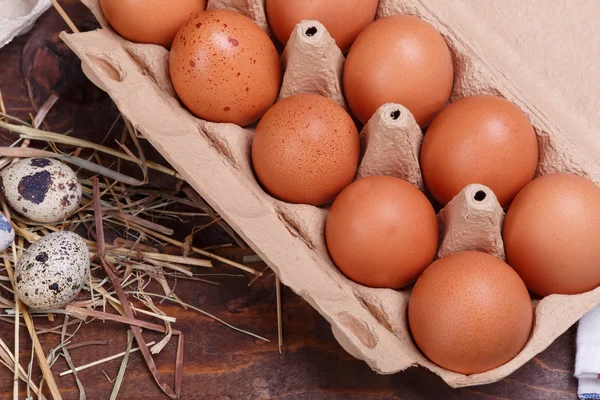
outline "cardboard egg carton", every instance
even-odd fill
[[[493,370],[468,376],[448,371],[433,364],[420,353],[410,336],[406,313],[410,290],[371,289],[354,283],[341,274],[329,257],[323,235],[328,209],[304,205],[287,204],[271,197],[262,190],[252,173],[250,153],[253,130],[230,124],[205,122],[191,115],[177,99],[169,79],[167,50],[159,46],[130,43],[113,32],[106,24],[97,0],[83,0],[104,27],[98,31],[60,35],[79,57],[87,76],[111,96],[120,110],[137,128],[280,277],[283,282],[307,301],[330,322],[336,338],[347,351],[381,374],[390,374],[418,365],[428,368],[454,387],[489,383],[505,377],[542,351],[590,309],[600,303],[600,289],[578,295],[553,295],[534,303],[535,321],[531,336],[524,349],[510,362]],[[381,0],[378,17],[402,13],[416,15],[431,23],[445,38],[453,54],[456,77],[452,100],[475,94],[492,94],[502,96],[516,104],[527,114],[536,130],[539,146],[538,176],[554,172],[571,172],[600,184],[600,164],[578,147],[574,139],[562,133],[554,122],[494,64],[444,8],[430,6],[435,0]],[[361,132],[364,155],[357,177],[382,174],[397,176],[425,191],[418,161],[422,134],[410,112],[400,104],[387,104],[380,108]],[[307,92],[319,93],[346,107],[341,87],[344,56],[321,24],[315,21],[303,21],[296,28],[282,55],[284,75],[280,98]],[[488,252],[504,260],[501,230],[504,213],[491,190],[483,185],[469,185],[438,214],[442,236],[438,256],[462,250],[474,249]],[[252,18],[268,32],[263,0],[212,0],[207,7],[234,9]]]

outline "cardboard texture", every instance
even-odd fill
[[[270,197],[258,185],[251,170],[250,149],[253,131],[230,124],[218,124],[199,120],[186,111],[175,96],[169,80],[167,50],[159,46],[132,44],[119,37],[106,25],[97,0],[83,0],[105,28],[96,31],[60,36],[81,59],[85,73],[112,97],[120,110],[279,276],[282,281],[305,299],[328,320],[338,341],[349,353],[366,362],[378,373],[389,374],[417,365],[428,368],[453,387],[490,383],[507,376],[545,348],[589,310],[600,303],[600,289],[574,296],[553,295],[535,302],[535,320],[531,337],[520,354],[507,364],[484,373],[467,376],[445,370],[429,362],[414,345],[407,326],[406,311],[410,290],[371,289],[351,282],[331,263],[325,244],[323,231],[328,209],[283,203]],[[490,59],[482,47],[491,48],[467,33],[463,25],[468,21],[456,6],[433,0],[381,0],[379,17],[403,13],[417,15],[431,23],[445,38],[454,55],[455,83],[452,100],[483,93],[503,96],[521,107],[535,126],[539,141],[540,158],[537,175],[571,171],[600,184],[600,164],[578,147],[573,135],[563,133],[564,120],[557,122],[551,107],[542,108],[538,102],[540,96],[523,89]],[[383,106],[365,127],[361,135],[365,154],[358,175],[388,174],[401,177],[424,190],[418,162],[421,134],[410,112],[400,105],[389,104]],[[344,106],[340,80],[344,57],[322,25],[313,21],[304,21],[296,28],[282,58],[285,73],[280,99],[298,93],[315,92],[328,96]],[[491,191],[482,185],[471,185],[463,190],[439,215],[442,232],[441,255],[460,250],[476,248],[503,258],[504,252],[500,232],[504,214]],[[266,30],[263,0],[216,0],[208,3],[210,8],[228,7],[237,10],[256,20]]]
[[[437,255],[440,258],[455,252],[474,250],[486,252],[506,262],[506,257],[502,237],[502,228],[505,214],[494,193],[490,188],[479,184],[471,184],[466,187],[445,206],[438,214],[441,242]]]

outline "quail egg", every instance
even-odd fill
[[[48,223],[61,221],[77,209],[82,193],[82,189],[74,171],[68,166],[57,160],[46,158],[30,158],[21,160],[2,171],[2,189],[9,204],[20,214],[36,222]]]
[[[28,248],[17,262],[15,269],[15,285],[18,296],[30,309],[43,310],[61,308],[73,301],[80,291],[90,272],[90,260],[88,247],[83,239],[78,235],[69,231],[52,232],[39,240]]]
[[[0,212],[0,252],[6,250],[12,243],[15,237],[15,232],[13,227],[9,220]]]

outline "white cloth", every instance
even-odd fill
[[[585,400],[600,399],[600,306],[598,306],[582,317],[579,322],[577,336],[577,349],[576,356],[575,375],[579,380],[578,394],[580,399]]]
[[[0,0],[0,49],[17,36],[28,32],[32,27],[34,23],[51,5],[51,0]]]

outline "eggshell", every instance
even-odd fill
[[[0,252],[6,250],[12,243],[15,237],[15,232],[13,227],[9,220],[0,212]]]
[[[411,332],[418,347],[432,362],[446,369],[465,374],[479,373],[501,366],[515,357],[525,345],[532,327],[533,313],[529,295],[524,283],[510,266],[493,256],[481,252],[467,251],[452,254],[439,259],[423,272],[415,284],[409,300],[408,315]]]
[[[508,262],[519,274],[531,291],[541,296],[553,294],[577,294],[591,290],[600,285],[600,243],[598,236],[600,229],[600,188],[585,178],[569,174],[550,174],[534,180],[519,193],[511,205],[506,215],[503,232],[503,236]]]
[[[421,127],[428,126],[438,112],[446,106],[451,93],[453,82],[453,68],[451,54],[442,36],[428,23],[418,18],[405,15],[400,15],[379,19],[365,28],[355,41],[348,54],[343,73],[344,92],[348,103],[353,113],[362,123],[366,123],[380,106],[387,103],[399,103],[407,108]]]
[[[19,297],[27,306],[33,309],[50,309],[61,308],[73,301],[88,278],[90,270],[89,250],[84,240],[77,234],[67,231],[49,233],[29,247],[22,255],[15,267],[15,278],[16,290]]]
[[[422,271],[433,261],[437,248],[439,231],[435,211],[423,193],[403,179],[387,176],[371,176],[356,181],[342,191],[332,205],[326,224],[326,241],[329,252],[335,264],[350,279],[365,286],[383,288],[400,288],[414,282]]]
[[[533,128],[526,116],[517,106],[501,97],[482,95],[463,98],[453,103],[437,116],[427,131],[422,144],[420,159],[425,184],[433,196],[442,204],[446,204],[467,185],[477,183],[485,185],[492,189],[501,205],[506,208],[519,191],[533,179],[536,170],[538,158],[538,148],[537,139]]]
[[[193,16],[206,9],[206,0],[99,0],[105,17],[113,29],[123,37],[133,42],[155,44],[169,47],[181,26]]]
[[[194,114],[200,118],[214,122],[227,122],[245,126],[257,121],[276,100],[281,82],[281,68],[278,54],[270,38],[254,21],[240,14],[227,10],[204,11],[186,23],[177,34],[170,51],[170,73],[174,88],[184,105]]]
[[[252,144],[252,161],[257,177],[267,191],[275,197],[286,202],[322,205],[332,201],[345,187],[351,183],[356,173],[360,151],[359,135],[352,119],[344,109],[328,98],[314,94],[301,94],[286,98],[269,109],[256,128]]]
[[[266,0],[266,12],[270,27],[276,37],[282,44],[286,44],[296,24],[304,20],[317,20],[323,24],[342,51],[346,52],[361,31],[375,19],[379,0]]]
[[[34,221],[49,223],[61,221],[78,208],[82,193],[82,189],[75,173],[70,167],[57,160],[45,158],[32,158],[21,160],[1,171],[2,189],[7,200],[11,207],[20,214]]]

